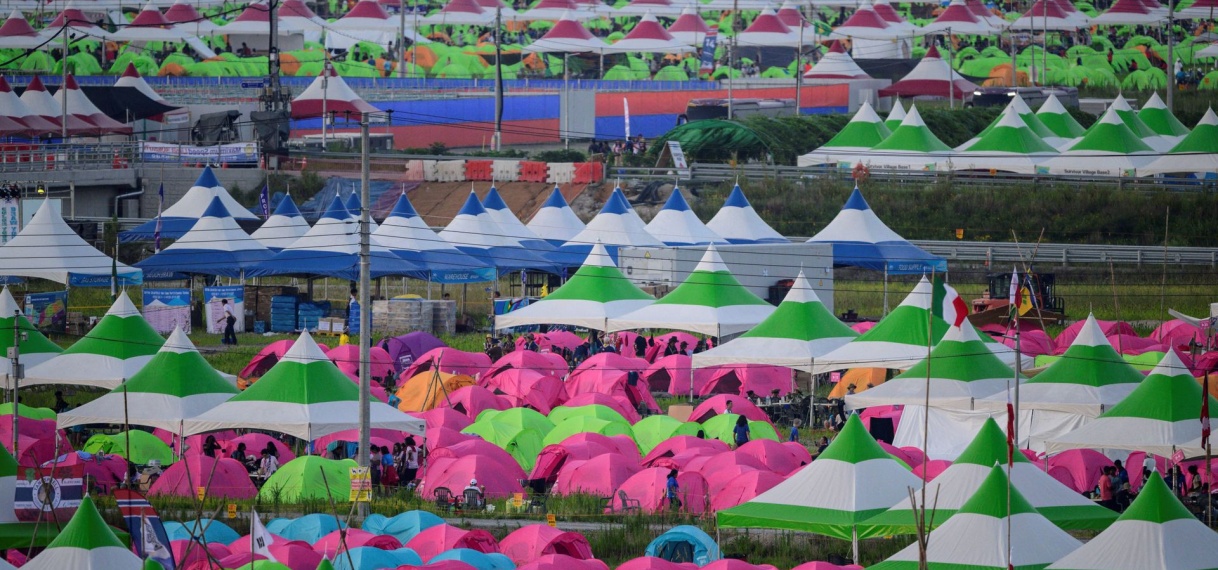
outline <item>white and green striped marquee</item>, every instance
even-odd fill
[[[139,372],[163,346],[164,340],[146,321],[124,291],[119,293],[114,303],[93,329],[61,354],[37,366],[29,368],[21,385],[66,384],[112,389]]]
[[[765,320],[776,308],[745,288],[730,272],[714,245],[710,245],[694,270],[678,287],[654,303],[608,321],[607,332],[641,329],[666,329],[687,331],[720,337],[745,331]]]
[[[932,526],[940,526],[958,512],[989,476],[994,465],[1001,464],[1006,468],[1008,450],[1005,435],[994,419],[987,419],[978,434],[952,465],[928,483],[927,497],[934,497],[934,514]],[[1116,519],[1116,513],[1097,504],[1062,484],[1030,461],[1017,450],[1014,454],[1013,482],[1016,488],[1039,513],[1063,530],[1103,530]],[[865,521],[863,525],[878,527],[885,535],[898,534],[914,534],[916,527],[912,507],[908,500],[901,500],[883,513]]]
[[[91,497],[86,496],[71,519],[44,551],[39,554],[23,567],[28,570],[139,570],[143,568],[143,561],[138,557],[115,535],[102,518]]]
[[[993,465],[982,483],[958,512],[929,534],[926,556],[930,570],[1041,570],[1080,547],[1081,543],[1041,515],[1017,488],[1011,488],[1003,468]],[[919,566],[919,548],[915,542],[878,565],[870,566],[868,570],[917,570]]]
[[[499,329],[529,325],[546,324],[575,326],[598,330],[606,330],[608,320],[642,308],[655,302],[654,298],[637,287],[619,270],[603,244],[598,241],[593,247],[583,264],[567,282],[545,297],[529,306],[495,317],[495,327]]]
[[[18,320],[16,325],[25,335],[20,344],[20,358],[22,363],[28,370],[53,358],[62,352],[61,348],[49,340],[22,315],[18,316],[20,308],[11,294],[7,286],[0,290],[0,331],[9,331],[8,335],[0,332],[0,350],[6,351],[15,344],[11,332],[14,327],[14,320]],[[4,358],[0,363],[0,375],[7,377],[11,371],[11,360]]]
[[[1108,529],[1093,538],[1081,547],[1050,565],[1049,570],[1110,570],[1121,568],[1144,570],[1212,570],[1218,568],[1218,535],[1195,517],[1173,494],[1158,473],[1153,473],[1130,506]]]
[[[908,498],[908,488],[920,488],[922,482],[902,464],[882,449],[855,414],[851,414],[841,432],[815,460],[766,492],[740,505],[717,513],[717,521],[720,526],[732,528],[771,528],[816,533],[854,542],[857,561],[857,539],[880,535],[861,524],[866,520],[886,510],[897,501]]]
[[[1170,458],[1178,449],[1188,456],[1199,456],[1205,453],[1200,442],[1202,427],[1200,416],[1203,395],[1201,386],[1182,362],[1174,350],[1169,350],[1160,362],[1151,372],[1126,398],[1093,420],[1075,430],[1047,441],[1047,450],[1051,453],[1078,448],[1135,450]],[[1206,394],[1211,422],[1218,412],[1218,401]]]
[[[237,392],[236,387],[208,364],[181,328],[176,327],[161,349],[143,369],[121,385],[99,398],[77,408],[60,413],[57,418],[57,427],[64,428],[77,425],[128,424],[164,429],[172,433],[179,433],[185,420],[195,417],[233,397]]]
[[[783,301],[769,317],[739,337],[707,351],[695,354],[692,360],[694,368],[731,364],[754,363],[780,366],[810,372],[817,358],[852,341],[858,334],[840,321],[825,308],[801,270]]]
[[[184,423],[184,433],[188,435],[225,429],[256,429],[284,433],[309,441],[335,432],[359,428],[359,397],[357,385],[338,369],[306,331],[297,340],[279,362],[248,389],[214,408]],[[371,403],[371,427],[398,430],[422,436],[424,422],[374,399]]]

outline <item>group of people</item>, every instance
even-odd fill
[[[369,457],[370,471],[370,479],[374,490],[391,493],[401,486],[412,490],[415,486],[424,451],[417,443],[413,436],[407,436],[403,442],[393,444],[392,450],[387,446],[371,445]],[[348,451],[346,442],[337,442],[330,453],[332,459],[343,459]],[[352,455],[358,454],[358,446],[354,446]]]
[[[241,463],[256,482],[263,482],[275,473],[280,467],[278,451],[273,442],[268,442],[266,446],[256,455],[248,453],[246,443],[239,443],[235,449],[229,454],[229,458]],[[213,435],[208,435],[204,442],[202,450],[203,455],[216,459],[222,451],[222,447]]]

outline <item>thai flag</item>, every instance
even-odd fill
[[[166,531],[157,513],[145,497],[138,492],[124,489],[114,490],[114,495],[131,537],[136,554],[143,558],[151,558],[159,563],[167,570],[174,570],[175,566]]]

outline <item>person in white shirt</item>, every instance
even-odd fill
[[[267,479],[277,471],[279,467],[279,463],[276,457],[268,452],[267,450],[263,450],[258,470],[258,478]]]

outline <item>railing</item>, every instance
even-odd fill
[[[868,171],[871,180],[900,185],[915,184],[920,186],[949,182],[956,182],[976,187],[996,187],[1035,184],[1050,184],[1060,187],[1076,187],[1113,186],[1124,189],[1137,190],[1204,192],[1218,191],[1218,180],[1207,180],[1160,177],[1118,177],[1063,175],[1033,175],[998,172],[994,174],[969,171],[917,171],[873,168]],[[712,164],[696,163],[691,166],[691,182],[722,183],[744,178],[751,179],[779,179],[793,181],[824,179],[853,183],[851,170],[832,166],[803,167],[751,164],[734,167],[726,164]],[[611,166],[607,169],[607,178],[673,180],[678,176],[674,168],[643,168]]]
[[[950,261],[962,261],[1012,263],[1021,261],[1067,265],[1072,264],[1103,263],[1147,265],[1171,264],[1176,265],[1218,265],[1218,248],[1139,246],[1043,243],[1038,245],[997,242],[963,242],[920,240],[911,240],[914,244],[935,255],[941,256]]]
[[[127,169],[131,167],[138,159],[138,144],[127,142],[122,143],[62,144],[0,144],[0,171],[8,173],[77,170]]]

